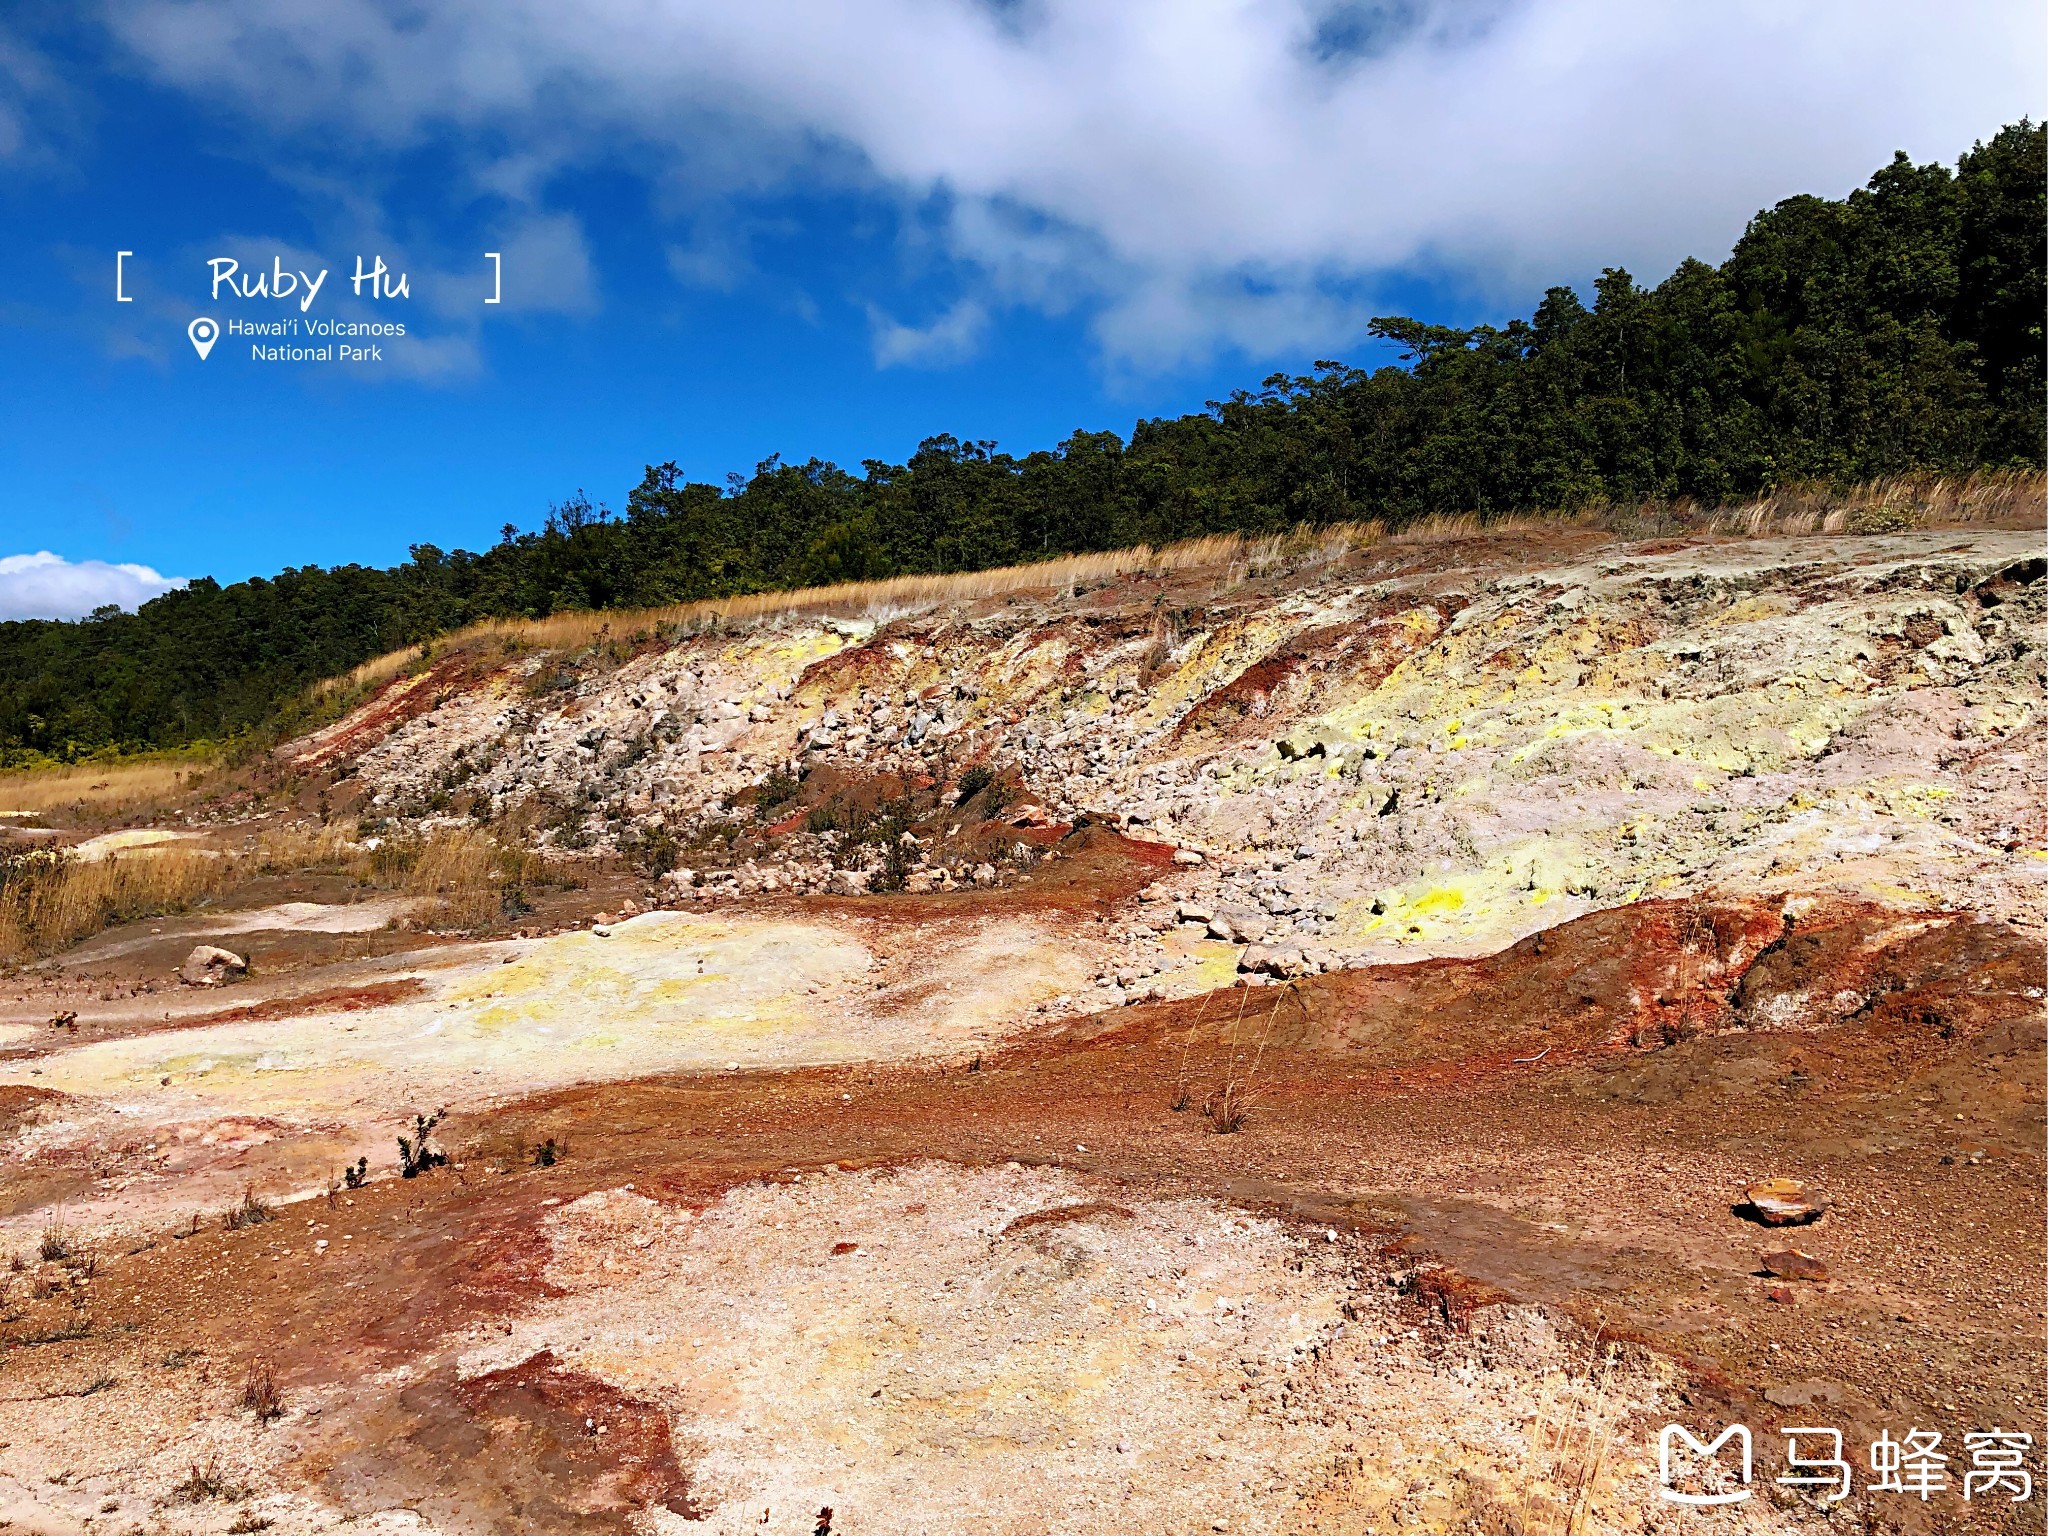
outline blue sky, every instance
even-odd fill
[[[929,433],[993,439],[1018,452],[1204,401],[1323,356],[1374,362],[1364,321],[1389,310],[1463,323],[1524,311],[1543,287],[1618,262],[1653,281],[1686,253],[1718,260],[1755,208],[1797,191],[1846,192],[1896,148],[1945,161],[2006,120],[2042,112],[2043,22],[2033,4],[1646,5],[1630,0],[682,0],[20,0],[0,12],[0,617],[134,602],[175,577],[235,579],[309,561],[393,563],[416,541],[476,547],[580,489],[617,507],[650,459],[715,482],[767,455],[902,459]],[[305,319],[404,321],[378,362],[258,362],[230,335],[202,361],[186,338],[189,320],[297,316],[296,301],[214,298],[207,262],[330,273]],[[409,297],[374,303],[347,293],[358,255],[408,273]],[[489,307],[485,250],[503,252],[503,303]],[[115,251],[128,249],[128,304],[114,302]]]

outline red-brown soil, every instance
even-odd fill
[[[1644,1341],[1691,1364],[1698,1391],[1761,1424],[1816,1411],[1850,1431],[1904,1422],[2040,1422],[2042,954],[2030,935],[1958,914],[1904,916],[1863,902],[1817,903],[1788,920],[1783,902],[1640,903],[1571,922],[1481,960],[1382,967],[1089,1017],[967,1064],[685,1077],[560,1091],[447,1127],[459,1166],[314,1203],[311,1219],[349,1234],[322,1259],[274,1256],[279,1228],[208,1229],[100,1263],[86,1304],[64,1295],[18,1305],[5,1334],[36,1374],[88,1375],[142,1329],[155,1349],[199,1352],[224,1379],[261,1360],[286,1391],[358,1377],[545,1294],[538,1222],[553,1203],[626,1182],[656,1199],[701,1207],[735,1184],[829,1163],[867,1166],[917,1158],[1064,1163],[1137,1193],[1201,1193],[1372,1236],[1392,1260],[1435,1262],[1410,1279],[1416,1305],[1454,1330],[1509,1297],[1546,1303],[1610,1337]],[[688,1507],[687,1481],[660,1414],[538,1359],[480,1381],[432,1377],[308,1441],[303,1470],[346,1502],[401,1486],[460,1505],[493,1529],[615,1529],[620,1510]],[[1833,1209],[1797,1239],[1833,1276],[1774,1299],[1757,1255],[1780,1241],[1736,1213],[1744,1184],[1784,1173],[1823,1190]],[[463,1148],[552,1137],[573,1149],[565,1163],[492,1177]],[[1197,1107],[1227,1085],[1247,1108],[1241,1130],[1221,1135]],[[1076,1220],[1076,1208],[1052,1208],[1015,1226]]]

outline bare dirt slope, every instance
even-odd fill
[[[253,878],[193,912],[116,927],[18,975],[0,1018],[0,1233],[17,1258],[0,1303],[0,1520],[27,1531],[1326,1532],[1691,1530],[1701,1518],[1655,1496],[1658,1426],[1755,1428],[1757,1493],[1713,1520],[1753,1530],[1836,1526],[1782,1487],[1783,1425],[1836,1425],[1851,1444],[1939,1428],[1962,1477],[1966,1432],[2043,1426],[2043,573],[2037,536],[1981,531],[1630,545],[1567,529],[1300,553],[1244,564],[703,633],[618,632],[566,653],[473,643],[385,685],[236,792],[85,845],[80,859],[142,859],[324,819],[362,858],[458,833],[531,843],[575,880],[504,896],[456,932],[445,904],[365,891],[333,871]],[[1870,1528],[2004,1530],[2039,1508],[1864,1493],[1851,1511]],[[1760,1226],[1744,1189],[1794,1177],[1827,1205],[1812,1225]],[[168,978],[196,941],[244,953],[248,978],[201,989]],[[427,1137],[446,1162],[400,1178],[396,1137]]]

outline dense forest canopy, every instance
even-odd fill
[[[1196,415],[1138,422],[1129,439],[1088,430],[1022,458],[944,434],[924,440],[907,464],[766,461],[722,487],[683,481],[673,463],[650,467],[617,516],[579,496],[481,554],[417,545],[396,569],[309,566],[228,586],[202,579],[127,613],[105,609],[82,621],[0,623],[0,750],[13,760],[218,739],[261,723],[309,682],[478,618],[678,601],[895,574],[954,571],[1195,535],[1374,517],[1395,524],[1438,511],[1500,512],[1681,496],[1719,501],[1794,481],[1863,479],[1908,470],[2040,465],[2043,449],[2044,180],[2048,151],[2042,127],[2022,121],[1962,156],[1955,170],[1898,157],[1843,201],[1800,195],[1758,215],[1720,267],[1689,260],[1654,289],[1609,268],[1591,298],[1553,287],[1527,320],[1462,329],[1385,316],[1371,330],[1401,348],[1401,362],[1369,371],[1324,361],[1308,376],[1277,375]]]

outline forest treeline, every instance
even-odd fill
[[[1906,471],[2040,465],[2043,454],[2044,177],[2048,156],[2043,127],[2023,121],[1972,148],[1953,169],[1897,157],[1844,200],[1799,195],[1757,215],[1723,264],[1688,261],[1653,289],[1609,268],[1589,296],[1553,287],[1528,319],[1464,329],[1383,316],[1371,333],[1399,346],[1401,360],[1369,371],[1328,361],[1176,419],[1141,420],[1129,436],[1085,430],[1022,457],[944,434],[924,440],[906,464],[768,460],[723,486],[684,481],[673,463],[650,466],[618,515],[578,494],[530,532],[506,525],[501,542],[478,554],[420,545],[395,569],[308,566],[226,586],[202,579],[126,613],[106,609],[78,623],[0,623],[0,754],[13,761],[218,740],[259,725],[310,682],[476,619],[678,601],[898,574],[955,571],[1198,535],[1377,517],[1392,526],[1436,512],[1499,513],[1680,497],[1718,503],[1796,481],[1849,482]]]

